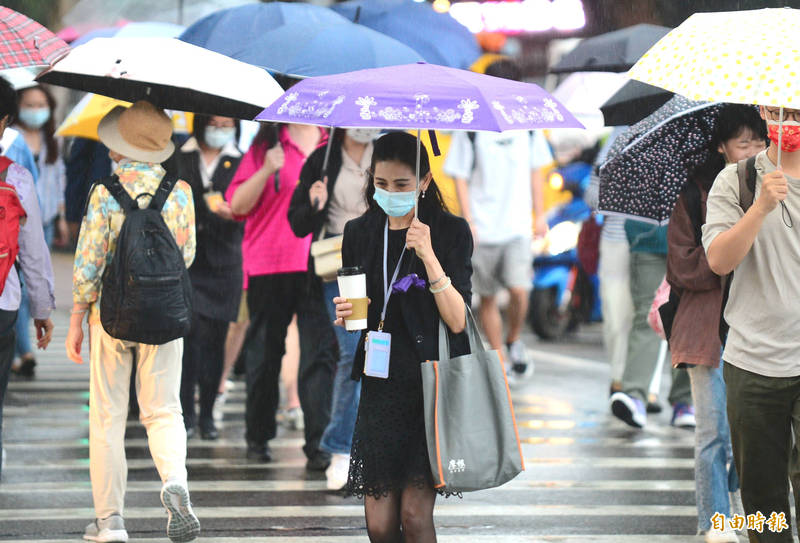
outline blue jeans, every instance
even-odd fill
[[[355,353],[361,334],[348,332],[344,328],[336,326],[335,330],[339,348],[339,354],[334,381],[334,386],[330,421],[323,435],[320,446],[322,450],[334,454],[350,454],[361,389],[360,382],[352,380],[351,375]],[[323,293],[328,311],[331,320],[335,320],[335,306],[332,299],[339,295],[337,282],[323,283]]]
[[[48,248],[52,248],[53,243],[55,235],[56,223],[57,218],[43,225],[43,230],[46,243]]]
[[[739,489],[739,481],[732,459],[731,440],[726,408],[726,386],[723,378],[722,365],[719,367],[695,366],[688,368],[696,416],[695,442],[695,465],[696,499],[698,514],[698,531],[705,532],[711,528],[711,518],[718,512],[730,518],[731,512],[730,493]]]
[[[16,334],[15,353],[18,358],[29,353],[33,353],[31,341],[30,328],[31,314],[30,316],[29,300],[27,288],[21,280],[21,298],[19,308],[17,312],[16,327]]]

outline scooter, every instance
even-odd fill
[[[602,320],[599,295],[599,281],[596,274],[590,275],[585,272],[578,258],[578,239],[584,225],[590,221],[595,221],[594,226],[601,225],[602,218],[592,214],[592,210],[582,197],[589,183],[592,165],[584,162],[574,162],[550,172],[548,183],[553,190],[570,191],[573,198],[551,210],[547,217],[549,229],[546,237],[533,241],[534,262],[534,275],[528,319],[535,333],[544,340],[556,340],[577,329],[581,322]]]

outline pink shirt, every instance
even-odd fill
[[[313,237],[297,238],[291,229],[288,219],[288,212],[292,195],[299,180],[299,175],[307,157],[290,138],[288,130],[284,125],[280,132],[279,138],[285,154],[285,163],[279,174],[280,187],[278,192],[275,191],[274,175],[269,178],[259,200],[247,216],[236,216],[236,220],[246,220],[242,247],[245,288],[247,288],[248,278],[252,276],[299,272],[307,272],[310,246]],[[264,164],[264,156],[268,148],[266,142],[258,145],[254,144],[244,156],[225,195],[226,200],[230,202],[237,188],[251,177]],[[323,145],[328,141],[325,132],[321,130],[323,137],[319,145]]]

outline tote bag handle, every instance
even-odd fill
[[[483,341],[480,336],[474,316],[469,306],[465,304],[466,322],[466,330],[468,337],[471,353],[482,353],[486,351]],[[450,359],[450,350],[448,330],[443,320],[440,318],[439,327],[439,360],[446,360]]]

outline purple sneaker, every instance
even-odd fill
[[[630,426],[637,428],[644,428],[647,416],[644,402],[623,392],[615,392],[610,399],[610,405],[612,413],[618,418]]]
[[[692,429],[696,427],[696,422],[695,411],[693,406],[681,403],[679,403],[674,406],[671,424],[676,427]]]

